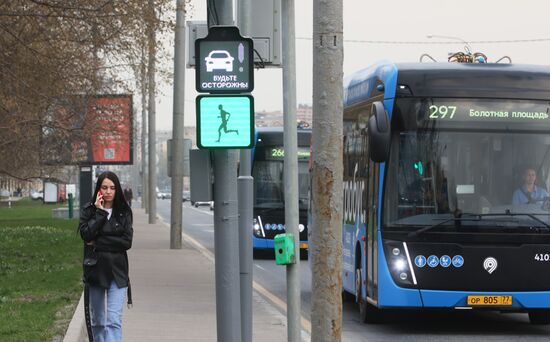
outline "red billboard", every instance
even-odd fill
[[[90,165],[95,164],[133,164],[133,123],[132,94],[116,95],[75,96],[67,99],[59,100],[52,105],[46,117],[46,121],[42,129],[41,159],[43,164],[67,165],[72,164]]]
[[[132,151],[131,147],[132,135],[132,103],[131,98],[128,94],[127,96],[113,96],[93,97],[89,99],[88,103],[86,116],[88,121],[93,123],[93,132],[90,138],[92,153],[92,163],[111,164],[132,163]]]

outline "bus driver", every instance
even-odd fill
[[[522,204],[533,203],[544,199],[549,196],[548,192],[543,188],[535,185],[536,177],[536,173],[535,168],[529,167],[524,170],[522,178],[523,182],[522,186],[514,192],[512,202],[514,204]]]

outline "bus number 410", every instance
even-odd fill
[[[547,262],[550,261],[550,254],[546,254],[538,253],[537,255],[536,253],[534,259],[537,261],[543,262]]]

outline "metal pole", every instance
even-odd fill
[[[241,310],[241,336],[243,342],[252,342],[252,327],[253,318],[252,301],[253,262],[252,239],[253,201],[253,177],[251,176],[252,160],[251,151],[247,149],[240,150],[238,186],[239,222],[239,251]],[[238,24],[241,35],[246,36],[250,35],[251,19],[251,0],[239,0],[238,5]]]
[[[250,174],[251,164],[250,157],[243,156],[246,152],[251,153],[250,150],[242,150],[240,156],[240,171],[244,168],[248,168],[248,172],[243,173],[238,177],[239,225],[239,232],[240,236],[239,243],[240,288],[241,302],[241,333],[243,342],[252,342],[252,323],[253,319],[252,300],[253,263],[251,229],[252,225],[253,207],[252,209],[253,199],[253,178]]]
[[[185,76],[185,0],[176,0],[176,7],[175,47],[174,64],[174,87],[172,152],[171,177],[171,216],[170,249],[182,249],[182,211],[183,179],[183,168],[179,167],[183,164],[184,134],[184,100]]]
[[[157,181],[156,162],[156,112],[155,93],[156,89],[155,84],[155,70],[156,48],[155,26],[156,16],[154,6],[154,0],[149,0],[148,3],[149,8],[148,12],[149,16],[148,35],[148,94],[149,98],[148,103],[149,120],[148,125],[149,129],[148,154],[149,152],[148,165],[149,190],[148,192],[149,224],[153,224],[156,223],[156,185]]]
[[[147,189],[148,185],[147,168],[147,113],[146,109],[147,103],[147,98],[146,94],[147,90],[146,79],[146,72],[145,55],[144,48],[142,48],[141,71],[140,70],[141,84],[141,105],[142,109],[141,122],[141,154],[142,174],[141,195],[142,193],[141,207],[147,211],[148,205]]]
[[[140,137],[139,121],[138,118],[137,111],[133,109],[132,114],[132,121],[131,150],[133,163],[130,167],[130,176],[128,182],[130,188],[137,199],[138,195],[137,188],[141,178],[139,171],[139,165],[142,163],[138,163],[138,149]],[[139,74],[136,74],[135,81],[136,89],[140,88],[140,79]]]
[[[131,177],[129,183],[131,187],[134,198],[134,200],[132,200],[132,204],[134,204],[138,194],[137,187],[139,183],[140,177],[139,171],[138,156],[138,149],[137,149],[139,138],[139,133],[137,115],[134,114],[132,140],[133,147],[132,151],[133,157],[133,164],[131,168]]]
[[[284,178],[285,222],[286,232],[294,235],[296,263],[287,265],[286,271],[287,279],[287,337],[289,342],[297,342],[301,340],[301,303],[300,265],[299,230],[298,226],[299,222],[298,166],[297,147],[296,100],[296,71],[295,48],[295,23],[294,0],[282,0],[282,21],[283,99],[284,125]]]
[[[313,118],[312,175],[313,217],[312,239],[310,249],[313,255],[312,266],[312,306],[311,311],[312,341],[341,341],[342,327],[342,303],[341,298],[342,276],[341,271],[342,249],[342,188],[343,166],[342,158],[343,94],[343,0],[326,1],[322,0],[313,0]]]
[[[237,248],[239,244],[238,228],[237,185],[236,155],[235,151],[223,150],[215,150],[214,155],[214,197],[215,205],[214,216],[215,250],[216,306],[217,328],[217,337],[220,342],[226,341],[230,342],[241,341],[239,259]]]
[[[235,150],[214,150],[214,228],[215,250],[216,307],[217,329],[217,341],[222,342],[241,342],[240,282],[239,271],[239,256],[237,248],[239,244],[237,192],[237,155]],[[208,13],[215,20],[209,20],[209,25],[233,25],[233,9],[231,0],[215,0],[208,3]]]
[[[254,179],[251,174],[252,168],[252,154],[250,150],[241,150],[239,162],[239,177],[237,181],[239,189],[239,266],[241,274],[241,337],[243,342],[252,342],[252,268],[253,261],[252,250],[252,224],[254,193]],[[251,0],[239,0],[238,17],[239,30],[242,36],[249,36],[252,18],[250,11],[251,5]]]

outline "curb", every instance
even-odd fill
[[[84,313],[83,292],[76,308],[67,330],[63,339],[63,342],[87,342],[88,340],[86,326],[85,322]]]

